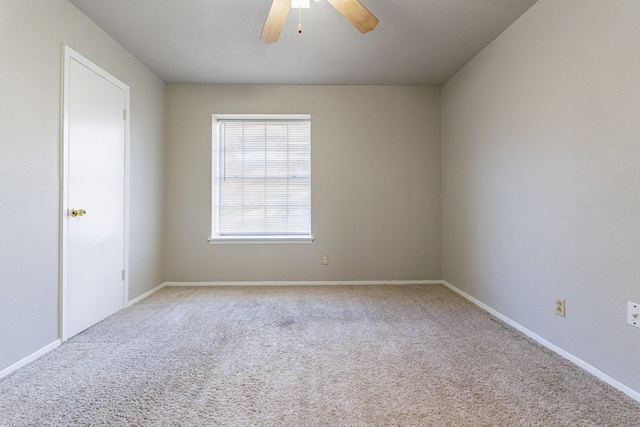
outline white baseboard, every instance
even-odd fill
[[[37,359],[43,355],[60,346],[63,340],[59,339],[52,343],[38,350],[30,355],[26,357],[6,368],[0,371],[0,378],[2,378],[22,367]]]
[[[407,281],[328,281],[242,282],[165,282],[128,302],[128,306],[133,305],[163,288],[169,286],[276,286],[280,285],[291,286],[336,285],[401,285],[420,284],[427,285],[442,284],[497,318],[503,321],[547,348],[563,357],[615,388],[637,401],[640,402],[640,392],[634,390],[577,357],[550,342],[470,295],[444,280],[411,280]],[[8,367],[0,371],[0,379],[33,361],[61,345],[63,340],[59,339]]]
[[[172,286],[176,287],[187,286],[310,286],[333,285],[414,285],[418,284],[423,285],[429,285],[442,284],[441,280],[408,280],[404,281],[283,281],[229,282],[165,282],[162,286]]]
[[[166,286],[166,282],[164,282],[152,289],[133,299],[128,302],[127,307],[131,306],[137,303],[151,295]]]
[[[640,392],[634,390],[608,375],[581,359],[550,342],[511,319],[490,307],[470,295],[444,280],[439,282],[445,286],[494,316],[556,353],[595,376],[606,383],[619,390],[640,403]]]
[[[26,357],[6,368],[0,371],[0,378],[3,378],[16,370],[26,365],[52,350],[58,347],[62,344],[62,339],[59,339],[54,342],[46,346]],[[128,307],[138,302],[163,288],[167,284],[163,283],[128,302],[127,307]]]

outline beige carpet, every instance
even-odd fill
[[[0,381],[0,426],[13,426],[461,426],[640,426],[640,404],[515,331],[444,287],[434,286],[383,286],[166,288],[82,333],[55,350]]]

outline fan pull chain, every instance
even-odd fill
[[[302,29],[301,16],[301,10],[302,8],[299,4],[299,18],[298,33],[302,33]]]

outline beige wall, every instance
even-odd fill
[[[416,280],[440,278],[441,249],[440,89],[431,87],[275,86],[168,85],[167,148],[167,233],[166,268],[168,281],[233,281]],[[313,244],[285,245],[210,245],[207,240],[210,232],[211,198],[211,117],[212,113],[310,113],[312,117],[312,228],[316,239]],[[329,253],[330,266],[320,266],[320,256]]]
[[[537,334],[634,389],[640,391],[640,330],[626,324],[626,301],[640,302],[640,75],[640,2],[633,0],[540,0],[518,21],[458,73],[443,87],[443,278]],[[566,318],[554,315],[554,297],[566,298]]]
[[[130,296],[134,297],[164,281],[163,198],[164,162],[164,83],[65,0],[0,0],[0,137],[0,300],[0,371],[58,339],[59,311],[59,272],[60,146],[62,45],[68,45],[123,81],[131,87],[131,179]]]

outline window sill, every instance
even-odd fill
[[[313,236],[270,236],[268,237],[252,236],[243,237],[239,236],[217,236],[215,237],[210,237],[208,240],[210,244],[309,244],[313,242],[314,238]]]

